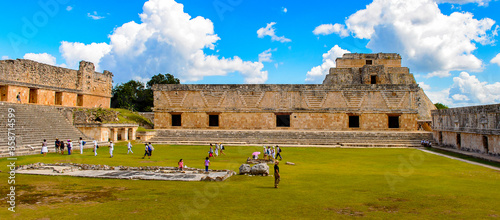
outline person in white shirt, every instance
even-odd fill
[[[98,145],[96,140],[93,141],[94,145],[94,153],[96,157],[97,155],[97,149]]]
[[[114,157],[113,156],[114,145],[112,141],[111,140],[109,147],[110,158]]]
[[[79,144],[81,154],[83,154],[83,144],[84,146],[83,142],[82,137],[80,137]]]
[[[128,150],[127,154],[132,153],[133,155],[132,147],[132,143],[131,145],[130,140],[127,145],[128,149]]]

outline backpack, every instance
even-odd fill
[[[84,141],[82,141],[82,145],[85,145],[87,143]]]
[[[279,153],[283,152],[282,151],[281,147],[280,149],[279,147]]]

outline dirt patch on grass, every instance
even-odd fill
[[[328,207],[324,209],[328,211],[333,211],[337,213],[338,214],[349,216],[353,216],[360,217],[364,216],[364,213],[360,211],[353,210],[353,209],[349,207],[343,208],[341,209]]]
[[[375,211],[390,213],[397,213],[399,210],[398,206],[394,205],[383,205],[371,203],[367,203],[364,205],[368,206],[368,210],[372,212],[377,212]]]
[[[404,202],[408,201],[407,199],[399,198],[388,197],[384,197],[382,198],[378,198],[379,201],[384,201],[399,202]]]

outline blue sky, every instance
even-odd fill
[[[500,53],[498,29],[500,2],[495,0],[414,0],[410,1],[388,0],[328,1],[312,0],[308,1],[216,0],[84,1],[60,0],[42,0],[38,1],[1,1],[0,18],[4,21],[0,26],[0,58],[5,59],[24,58],[77,70],[80,59],[95,62],[98,71],[107,70],[114,72],[114,83],[122,83],[132,79],[144,81],[156,73],[170,73],[181,79],[181,83],[226,84],[254,83],[287,84],[321,83],[330,68],[335,66],[335,58],[347,52],[366,53],[388,52],[402,54],[403,66],[407,66],[433,102],[441,102],[451,106],[490,104],[500,102]]]

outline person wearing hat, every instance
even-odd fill
[[[279,161],[277,160],[275,161],[274,170],[275,184],[275,188],[278,188],[278,185],[280,181],[280,177],[279,166],[278,167]]]

